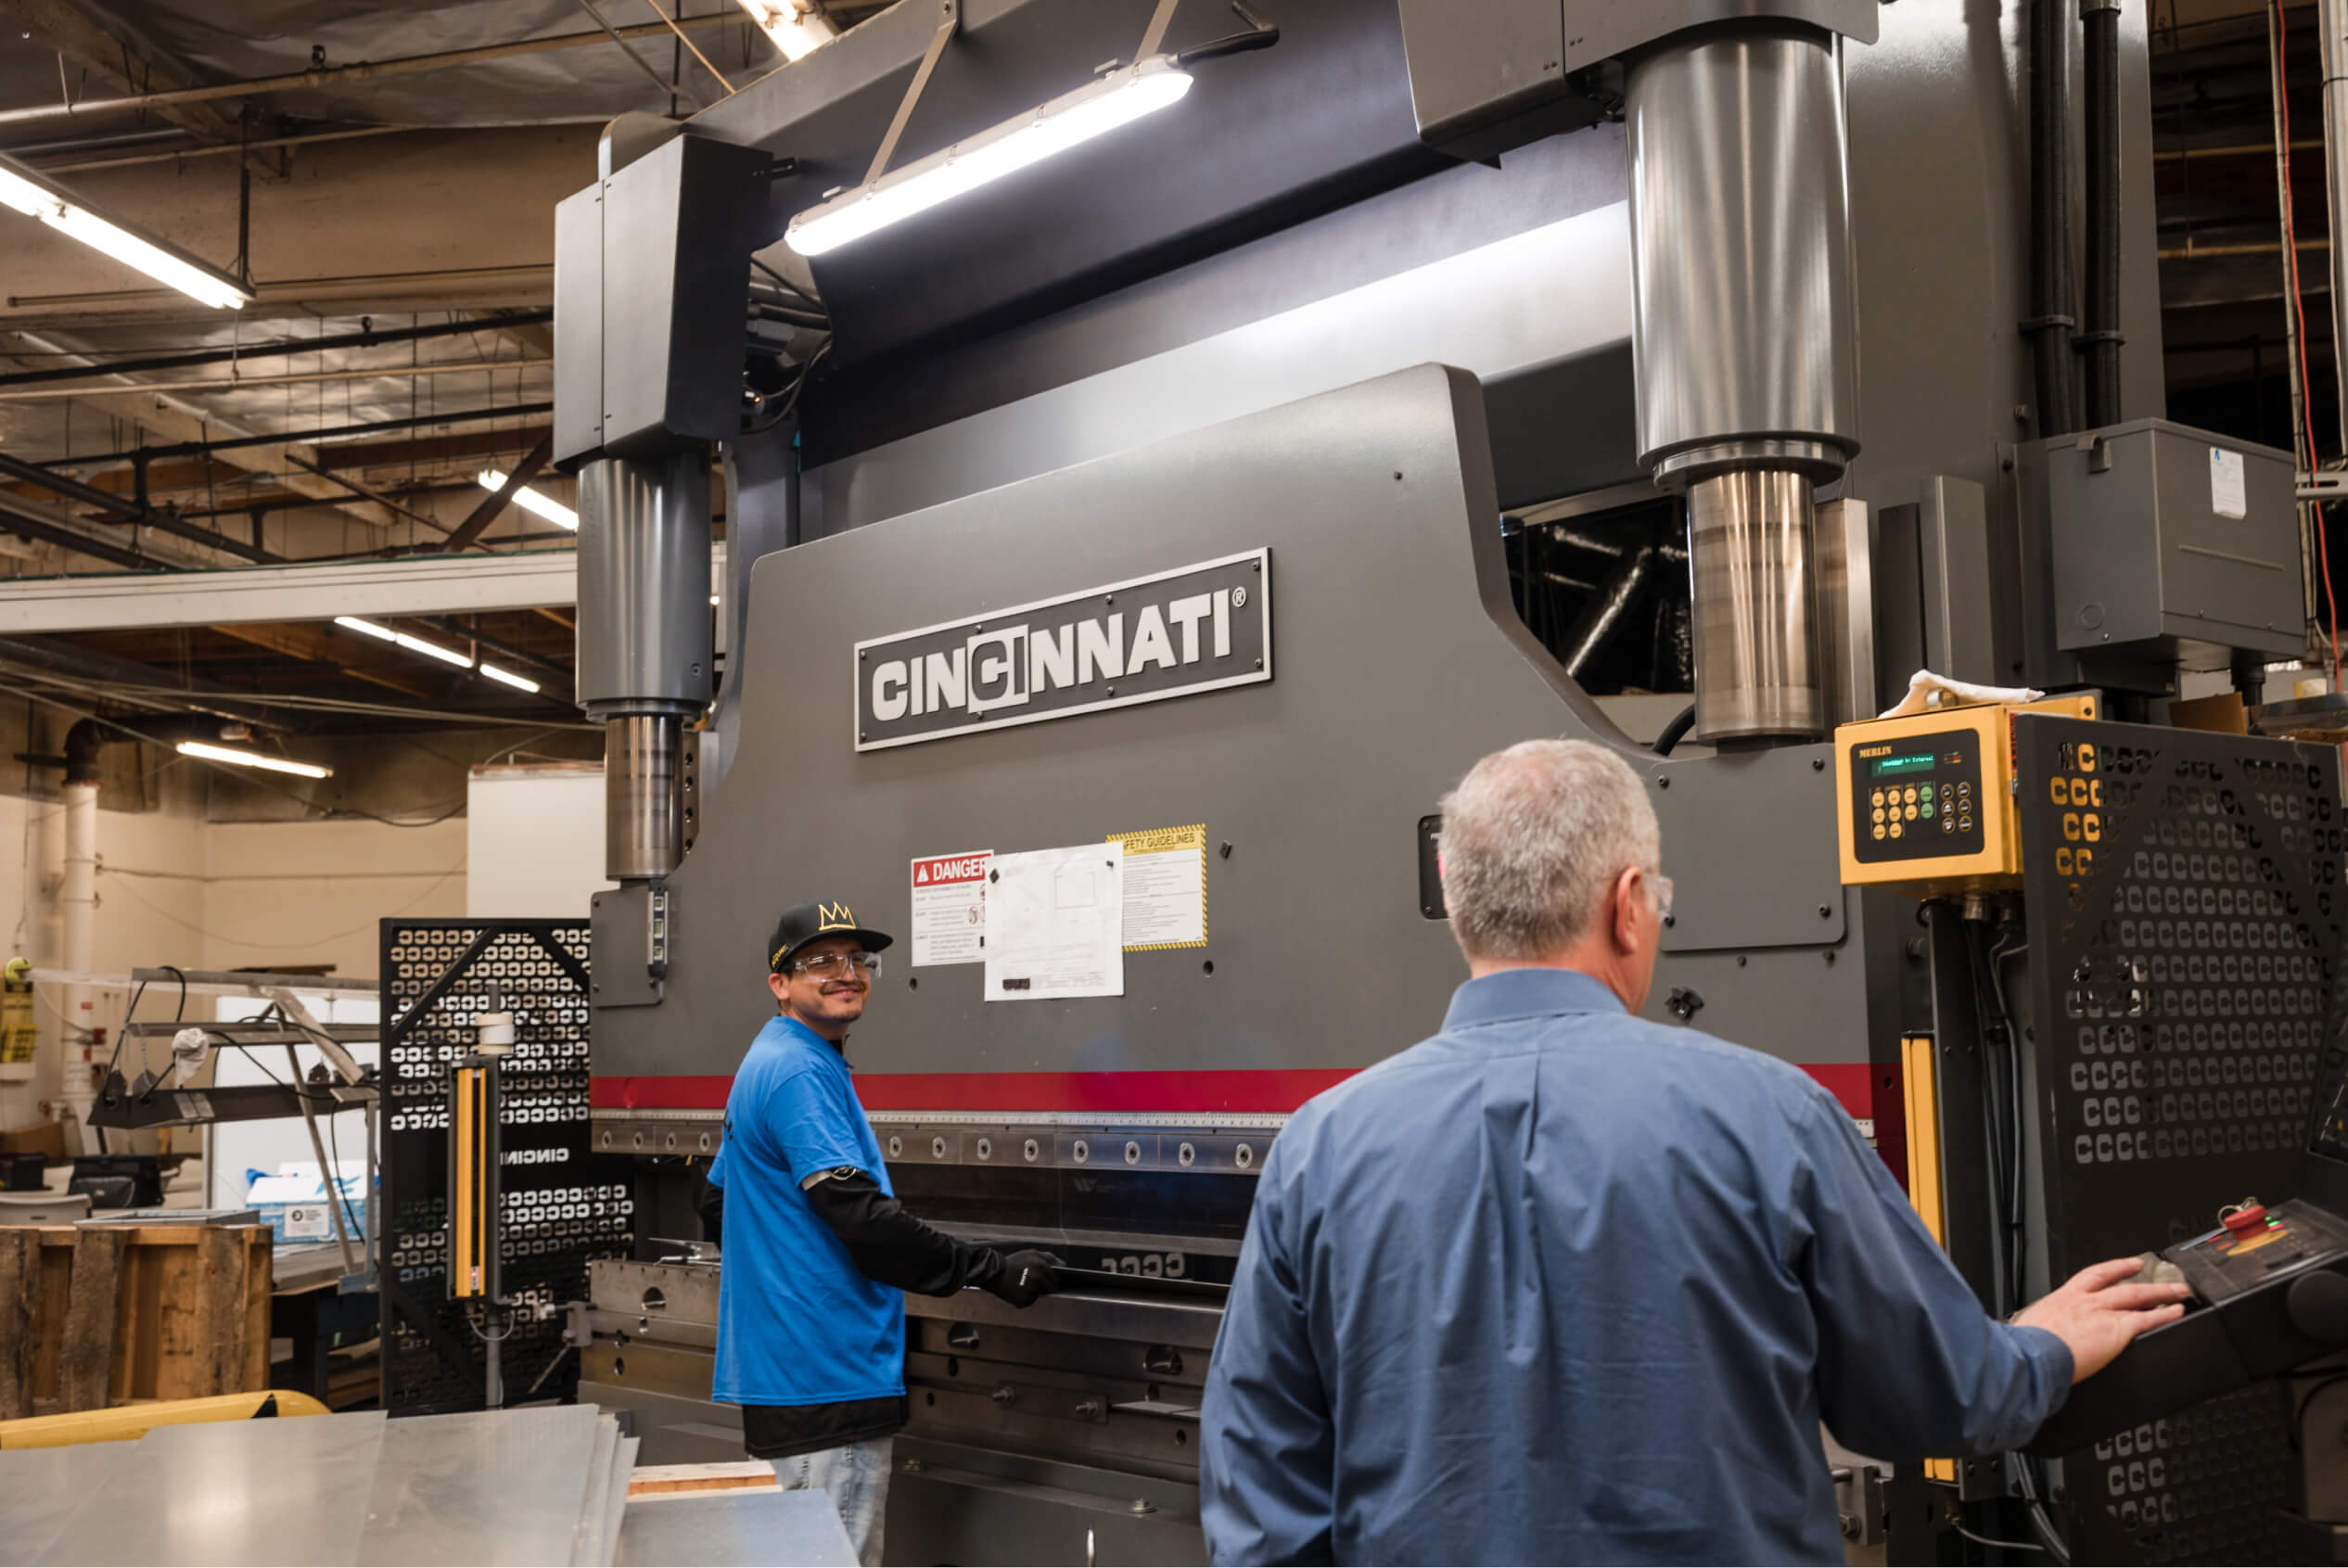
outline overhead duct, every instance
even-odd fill
[[[1661,486],[1688,495],[1693,585],[1696,739],[1716,745],[1817,737],[1831,721],[1818,638],[1814,485],[1838,477],[1855,452],[1857,375],[1844,96],[1836,40],[1826,33],[1780,21],[1682,34],[1633,58],[1627,78],[1639,459]]]

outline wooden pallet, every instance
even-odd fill
[[[269,1228],[251,1226],[0,1228],[0,1420],[257,1390],[268,1386],[272,1251]]]

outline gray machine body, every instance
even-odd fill
[[[740,742],[692,855],[669,879],[676,927],[665,1001],[657,1009],[606,1007],[594,1019],[597,1077],[729,1074],[772,1005],[764,987],[764,937],[784,904],[817,898],[849,901],[861,921],[900,935],[911,928],[911,861],[919,857],[1071,846],[1133,830],[1206,824],[1208,946],[1128,955],[1123,997],[1024,1002],[982,1001],[979,965],[915,969],[901,939],[851,1052],[861,1075],[1356,1068],[1434,1031],[1461,968],[1448,925],[1420,913],[1416,826],[1477,757],[1527,736],[1568,734],[1619,744],[1653,780],[1679,908],[1655,999],[1689,980],[1708,1003],[1703,1024],[1793,1062],[1863,1062],[1867,1044],[1864,962],[1827,962],[1850,935],[1830,814],[1808,809],[1822,747],[1668,761],[1633,747],[1526,631],[1509,601],[1480,389],[1463,372],[1427,365],[768,556],[752,571],[747,657],[765,675],[747,695]],[[879,750],[856,747],[858,642],[1255,550],[1269,550],[1275,680],[1160,702]]]
[[[1188,1193],[1242,1184],[1301,1094],[1431,1033],[1463,970],[1447,924],[1423,912],[1420,835],[1448,785],[1484,752],[1532,735],[1576,735],[1620,748],[1648,781],[1678,896],[1649,1011],[1818,1070],[1862,1116],[1922,1006],[1913,899],[1840,887],[1826,744],[1654,757],[1614,722],[1648,698],[1591,698],[1567,676],[1511,604],[1502,518],[1654,501],[1634,418],[1631,176],[1625,134],[1565,84],[1678,27],[1777,18],[1835,34],[1848,134],[1849,300],[1820,301],[1827,321],[1857,322],[1856,404],[1844,362],[1819,363],[1813,416],[1735,426],[1832,438],[1848,463],[1817,516],[1818,644],[1833,718],[1888,702],[1921,664],[1979,681],[2016,682],[2056,657],[2044,455],[2025,423],[2023,70],[1996,20],[1919,4],[1489,5],[1503,57],[1450,48],[1449,0],[1283,0],[1278,48],[1203,65],[1184,108],[815,265],[839,331],[797,427],[727,441],[727,662],[693,848],[666,876],[666,958],[654,975],[651,886],[603,894],[594,917],[596,1146],[680,1163],[708,1154],[730,1076],[767,1016],[763,938],[785,904],[832,899],[900,938],[849,1051],[894,1174],[916,1209],[970,1236],[1041,1243],[1128,1275],[1228,1266],[1239,1242],[1230,1223],[1184,1230]],[[1197,1560],[1195,1344],[1177,1378],[1152,1370],[1175,1342],[1134,1301],[1078,1292],[1014,1322],[982,1297],[915,1306],[907,1366],[915,1410],[892,1485],[891,1552],[910,1562]],[[858,644],[935,628],[1260,551],[1270,586],[1270,679],[1033,722],[860,750]],[[987,1001],[981,966],[911,963],[912,859],[1064,847],[1204,823],[1206,945],[1125,954],[1122,996]],[[859,180],[935,28],[929,8],[900,5],[696,118],[691,131],[777,158],[760,244],[825,189]],[[1144,0],[968,0],[900,154],[912,158],[1051,96],[1141,38]],[[2162,414],[2144,22],[2123,14],[2125,413]],[[593,1396],[641,1408],[694,1459],[725,1447],[734,1413],[706,1403],[706,1349],[681,1339],[674,1365],[597,1351]],[[1230,30],[1219,6],[1179,9],[1169,48]],[[1057,1213],[1085,1191],[1132,1193],[1124,1217]],[[1043,1412],[1045,1389],[1107,1405]]]

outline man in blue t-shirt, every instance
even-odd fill
[[[894,1198],[884,1159],[853,1090],[843,1050],[849,1028],[861,1016],[891,937],[859,926],[845,902],[811,902],[784,911],[770,944],[769,987],[779,1010],[755,1038],[728,1094],[723,1144],[709,1171],[703,1215],[714,1236],[722,1221],[720,1319],[712,1398],[742,1406],[747,1451],[772,1463],[784,1487],[827,1490],[863,1563],[880,1562],[891,1436],[906,1423],[902,1289],[943,1296],[965,1287],[982,1288],[1022,1308],[1056,1288],[1056,1256],[1026,1250],[1008,1255],[959,1242],[916,1218]]]

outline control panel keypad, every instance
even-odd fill
[[[1856,746],[1848,758],[1856,817],[1854,837],[1857,860],[1864,863],[1936,859],[1973,854],[1985,848],[1985,836],[1977,805],[1981,796],[1980,736],[1973,731],[1962,730]]]

